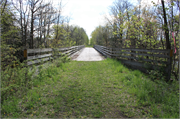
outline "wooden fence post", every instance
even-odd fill
[[[28,70],[27,66],[28,68],[27,57],[27,49],[24,49],[23,53],[24,59],[25,61],[26,59],[25,66],[25,70],[26,68],[25,74],[25,78],[26,86],[27,88],[27,83],[28,79],[27,74],[28,74]]]
[[[111,55],[111,57],[114,59],[116,59],[116,56],[114,56],[116,54],[114,52],[116,47],[112,47],[111,52],[112,57]]]
[[[24,56],[24,60],[27,60],[27,49],[24,49],[24,53],[23,51]]]
[[[168,61],[168,72],[167,81],[169,81],[171,77],[171,74],[172,64],[173,50],[171,48],[170,53],[170,55]]]
[[[111,58],[115,58],[113,56],[113,48],[112,46],[111,53]]]

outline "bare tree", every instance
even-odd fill
[[[29,2],[21,0],[17,0],[16,2],[12,2],[13,5],[16,10],[18,11],[19,15],[18,22],[20,26],[21,32],[21,41],[23,46],[24,44],[24,48],[27,48],[27,42],[28,32],[29,18],[29,12],[30,14],[28,7],[28,6],[27,4],[24,8],[24,4],[26,4]]]
[[[0,3],[0,4],[2,8],[1,15],[2,15],[4,11],[7,4],[7,0],[1,0]]]
[[[125,24],[126,20],[130,20],[130,16],[128,11],[132,6],[132,5],[129,1],[123,0],[116,0],[110,8],[110,15],[113,16],[112,20],[111,20],[107,18],[106,18],[109,23],[111,24],[113,31],[114,35],[111,39],[113,43],[111,43],[112,45],[116,47],[124,45],[122,44],[125,33],[124,31],[125,29],[124,22]],[[127,38],[127,35],[126,36]]]
[[[43,28],[44,28],[43,32],[44,40],[43,40],[45,47],[49,47],[49,43],[48,45],[50,34],[52,31],[51,27],[50,29],[51,24],[55,23],[56,18],[57,20],[56,13],[56,12],[51,3],[49,3],[49,4],[46,8],[44,14],[45,12],[44,18],[43,16],[44,22]]]
[[[56,23],[57,27],[57,32],[56,30],[57,34],[56,32],[56,37],[54,38],[58,39],[59,31],[58,32],[60,20],[62,8],[62,0],[59,4],[59,6],[56,16],[57,14],[57,19]]]
[[[167,22],[166,13],[165,7],[164,4],[164,0],[161,0],[163,11],[164,23],[164,27],[166,39],[166,49],[171,49],[171,47],[169,39],[169,31]]]
[[[30,0],[28,1],[31,15],[30,20],[30,48],[33,48],[34,32],[34,25],[35,27],[34,22],[37,17],[37,14],[39,10],[44,8],[49,5],[47,4],[43,4],[43,0]]]

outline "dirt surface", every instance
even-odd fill
[[[72,59],[78,61],[100,61],[105,59],[102,55],[93,48],[85,48],[80,51],[78,52],[80,53],[75,54]]]

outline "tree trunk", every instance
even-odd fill
[[[161,0],[163,9],[164,25],[164,27],[166,39],[166,49],[171,49],[171,45],[169,39],[169,31],[167,21],[165,8],[164,4],[164,0]]]
[[[34,26],[33,28],[34,24],[34,20],[33,16],[34,18],[33,13],[33,9],[31,12],[31,26],[30,39],[30,49],[33,49],[33,32]]]

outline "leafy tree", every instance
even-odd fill
[[[2,69],[4,69],[8,66],[15,66],[16,60],[17,62],[17,57],[15,56],[22,56],[18,54],[21,46],[20,35],[19,37],[20,29],[16,26],[15,25],[15,13],[12,12],[12,10],[11,6],[9,2],[7,2],[6,5],[7,6],[0,9],[0,10],[4,12],[1,13],[1,45],[1,65]]]
[[[56,47],[69,47],[75,45],[84,45],[82,44],[86,45],[85,44],[87,45],[89,40],[88,41],[88,37],[84,29],[77,26],[62,25],[60,26],[59,24],[58,28],[56,25],[53,26],[54,32],[55,33],[53,38],[52,41],[51,46]],[[56,34],[57,32],[58,34],[58,35]]]

